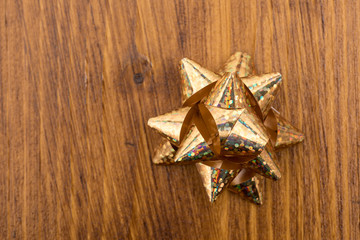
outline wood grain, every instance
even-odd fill
[[[260,0],[187,1],[175,0],[104,0],[51,1],[2,0],[0,8],[0,239],[313,239],[360,239],[360,185],[359,181],[360,139],[360,60],[360,27],[360,1]],[[263,185],[264,205],[257,207],[230,193],[224,193],[212,206],[208,201],[195,166],[156,166],[151,163],[151,153],[161,138],[146,126],[147,119],[180,107],[180,81],[177,65],[182,56],[190,58],[216,71],[233,51],[244,51],[253,56],[256,70],[261,73],[279,71],[284,75],[284,84],[275,106],[296,126],[306,133],[305,143],[278,153],[283,177],[277,182],[266,181]]]

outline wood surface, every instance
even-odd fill
[[[177,0],[81,0],[68,1],[28,0],[0,0],[0,239],[355,239],[360,239],[360,194],[359,187],[360,131],[360,71],[360,1],[254,0],[185,1]],[[178,61],[185,56],[215,71],[234,51],[244,51],[253,56],[255,67],[258,73],[277,71],[282,73],[284,81],[276,106],[284,116],[306,133],[305,143],[278,153],[282,177],[277,183],[267,179],[263,186],[264,204],[259,207],[245,201],[235,194],[226,191],[213,205],[209,203],[195,166],[156,166],[151,163],[151,154],[160,141],[159,135],[146,126],[148,118],[173,110],[181,105],[179,84]]]

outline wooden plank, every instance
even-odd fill
[[[0,132],[0,175],[0,206],[2,206],[0,209],[0,215],[3,216],[0,220],[0,226],[2,230],[0,233],[0,238],[6,239],[8,235],[9,225],[8,226],[9,219],[8,215],[10,211],[9,210],[9,176],[9,162],[10,160],[9,151],[8,122],[7,117],[8,101],[4,101],[7,97],[7,93],[9,88],[7,82],[2,79],[8,78],[7,53],[8,49],[7,44],[7,37],[8,33],[6,27],[7,21],[1,21],[0,24],[0,100],[0,125],[1,123]],[[4,5],[0,10],[0,16],[4,19],[6,15],[6,11],[7,5]]]
[[[25,63],[25,49],[24,42],[23,8],[17,1],[6,2],[6,16],[5,20],[6,28],[6,60],[3,64],[7,64],[7,74],[5,78],[11,79],[11,81],[6,81],[4,98],[6,109],[6,129],[7,143],[4,147],[8,148],[7,167],[7,182],[8,186],[7,203],[7,238],[23,238],[26,236],[24,215],[26,209],[25,202],[25,196],[24,192],[26,191],[25,182],[26,175],[25,168],[26,162],[25,143],[25,95],[26,89],[22,83],[27,79]]]
[[[359,189],[360,123],[359,39],[360,5],[359,1],[257,0],[235,1],[126,0],[30,1],[4,1],[0,8],[0,77],[0,217],[0,239],[271,239],[360,239],[360,193]],[[146,126],[147,119],[180,107],[178,60],[187,56],[215,72],[233,51],[243,51],[252,55],[256,72],[282,72],[284,82],[275,106],[293,124],[305,132],[305,143],[278,153],[282,177],[279,181],[262,180],[264,203],[260,208],[245,201],[235,194],[226,192],[213,204],[209,203],[195,166],[156,166],[151,163],[151,156],[161,137]]]

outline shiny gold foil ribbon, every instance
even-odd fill
[[[159,132],[165,138],[161,144],[155,151],[153,158],[154,164],[182,164],[195,163],[200,175],[210,201],[214,202],[222,191],[227,188],[232,191],[257,204],[262,204],[261,193],[259,187],[259,177],[263,176],[275,180],[280,179],[281,175],[277,162],[275,151],[303,141],[304,135],[280,115],[272,106],[281,86],[282,76],[278,73],[270,73],[257,76],[251,66],[250,57],[247,53],[235,52],[217,73],[204,68],[194,61],[185,58],[180,61],[181,83],[183,105],[180,109],[149,119],[148,125]]]

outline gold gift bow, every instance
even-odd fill
[[[188,119],[187,121],[185,120],[185,124],[182,126],[187,126],[183,128],[182,129],[181,133],[182,132],[180,139],[182,140],[184,135],[187,131],[183,129],[187,129],[191,124],[193,122],[188,120],[190,119],[195,120],[196,125],[201,129],[201,133],[205,136],[207,144],[208,143],[213,146],[212,147],[214,152],[218,152],[214,146],[214,142],[216,143],[218,137],[216,124],[214,124],[210,119],[210,124],[205,122],[204,119],[209,119],[209,117],[202,118],[204,117],[202,116],[207,114],[211,116],[212,115],[207,112],[206,113],[206,108],[202,107],[202,103],[198,103],[208,94],[215,84],[210,84],[211,81],[217,81],[215,80],[221,77],[205,69],[201,69],[201,73],[205,75],[207,75],[208,79],[212,79],[209,82],[204,85],[208,84],[208,86],[202,87],[197,89],[194,95],[192,91],[189,98],[185,101],[184,105],[192,105],[194,106],[190,112],[189,110],[188,116],[184,119]],[[245,63],[243,66],[239,60],[239,59],[242,60],[243,54],[241,53],[235,53],[230,60],[225,66],[225,70],[232,71],[234,71],[242,74],[246,74],[246,72],[249,72],[247,67]],[[270,94],[266,95],[261,92],[260,91],[261,96],[257,100],[261,103],[264,108],[265,105],[265,112],[269,111],[270,110],[266,104],[268,104],[273,99],[270,99],[275,97]],[[211,168],[217,169],[219,169],[215,167],[217,166],[219,167],[219,161],[213,161],[209,162],[209,160],[206,164],[210,167],[211,165]],[[253,86],[250,83],[252,82],[257,83],[258,79],[254,78],[245,79],[247,80],[248,87],[249,86]],[[280,131],[279,130],[273,134],[271,134],[272,138],[271,137],[273,143],[274,142],[276,138],[276,134]],[[221,164],[224,169],[227,164],[226,164],[229,159],[227,157],[224,164]],[[242,174],[240,173],[234,180],[233,182],[236,182],[237,178],[241,175],[249,175],[247,174]],[[190,61],[191,60],[185,59],[183,59],[182,62],[185,63]],[[183,90],[185,89],[186,90],[187,85],[183,83]],[[227,166],[227,168],[239,168],[239,167],[238,163],[237,165],[236,163],[237,167],[231,167]],[[247,94],[247,99],[252,99],[248,97],[250,96],[251,98],[252,94]],[[255,101],[255,108],[256,110],[257,101]],[[236,162],[240,159],[239,158],[235,158]],[[245,89],[248,90],[245,92],[250,93],[249,89]],[[286,121],[285,121],[283,125],[286,127]],[[275,129],[273,125],[270,124],[271,127],[272,125],[272,129]],[[238,68],[235,71],[234,66]],[[264,98],[265,95],[265,100],[260,98],[262,97]],[[256,95],[260,92],[255,92]],[[204,109],[201,112],[200,109]],[[286,136],[286,133],[282,135]],[[291,138],[289,142],[290,144],[291,142]],[[194,65],[193,61],[191,64]],[[257,177],[253,177],[252,179],[256,178]],[[260,115],[258,110],[258,115]],[[213,130],[209,130],[209,128],[211,129]],[[200,163],[196,164],[199,165]],[[254,106],[254,104],[251,105]],[[216,145],[219,146],[219,144]],[[204,166],[203,163],[202,166]],[[184,90],[183,93],[185,92]],[[185,95],[187,94],[182,94]],[[169,148],[169,143],[168,146]],[[266,158],[266,153],[265,156]],[[216,166],[213,165],[215,164]],[[242,172],[244,171],[243,169]],[[255,182],[257,181],[252,181]]]

